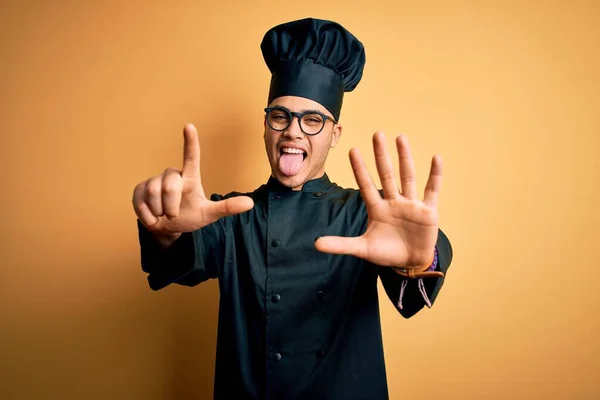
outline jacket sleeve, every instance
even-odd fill
[[[425,306],[426,302],[419,288],[419,279],[407,279],[396,273],[391,268],[379,267],[379,275],[387,295],[401,315],[406,318],[410,318]],[[436,246],[438,254],[438,264],[435,270],[444,272],[444,278],[423,278],[422,280],[426,294],[432,306],[444,282],[445,277],[452,261],[452,247],[447,237],[442,230],[439,230]],[[402,300],[403,308],[398,307],[401,294],[403,296]],[[402,290],[403,281],[407,281],[404,289]]]
[[[148,282],[151,289],[156,290],[162,289],[172,283],[189,286],[193,286],[212,278],[216,278],[224,257],[225,228],[226,220],[222,219],[199,230],[182,234],[172,246],[165,250],[161,248],[150,232],[138,219],[137,221],[142,270],[148,274]]]

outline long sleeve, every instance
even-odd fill
[[[380,267],[379,275],[387,295],[401,315],[408,319],[422,309],[426,304],[425,300],[419,288],[419,279],[408,279],[399,275],[390,268]],[[440,229],[439,231],[436,247],[438,255],[437,271],[441,271],[446,275],[452,260],[452,247],[446,235]],[[425,292],[432,305],[433,304],[443,284],[445,278],[422,278]],[[399,308],[398,301],[402,291],[403,298],[402,301],[403,305],[402,309]],[[402,290],[402,283],[407,281],[404,290]]]
[[[147,277],[151,290],[159,290],[173,283],[189,286],[193,286],[209,279],[217,277],[219,264],[222,259],[223,239],[222,233],[224,229],[222,220],[199,230],[182,234],[173,245],[167,249],[162,249],[144,225],[137,219],[141,257],[142,270],[150,275]]]

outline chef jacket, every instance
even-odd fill
[[[252,193],[233,192],[223,196],[214,194],[210,198],[215,201],[244,194],[254,200],[254,207],[247,212],[223,218],[194,232],[184,233],[168,250],[161,250],[147,229],[138,221],[142,269],[147,273],[150,288],[158,290],[170,284],[193,286],[212,278],[218,278],[220,292],[214,394],[214,399],[388,399],[388,394],[378,299],[378,276],[388,297],[404,318],[409,318],[425,306],[426,299],[419,290],[417,279],[408,279],[401,291],[404,278],[388,267],[376,265],[354,256],[326,254],[315,250],[314,241],[321,236],[359,236],[367,229],[367,210],[358,190],[343,188],[331,182],[326,173],[323,177],[306,182],[301,191],[294,191],[272,178]],[[446,273],[452,258],[452,248],[445,234],[440,229],[436,246],[438,257],[436,269]],[[427,278],[422,281],[428,300],[433,304],[445,278]]]

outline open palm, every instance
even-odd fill
[[[398,136],[396,140],[399,158],[401,191],[398,187],[391,160],[386,148],[384,133],[378,132],[373,137],[373,144],[377,168],[383,191],[383,198],[379,193],[357,149],[350,150],[350,160],[359,189],[367,208],[368,218],[367,228],[364,234],[358,237],[342,237],[332,236],[320,238],[315,244],[317,250],[328,253],[354,255],[381,266],[398,267],[410,270],[423,271],[430,265],[434,257],[434,250],[438,234],[438,221],[437,204],[442,175],[442,161],[440,156],[433,157],[429,176],[423,200],[419,200],[417,195],[414,165],[406,137]]]

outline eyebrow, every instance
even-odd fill
[[[302,112],[313,113],[317,113],[325,115],[327,115],[321,111],[314,109],[304,109],[306,110],[302,110]]]
[[[328,115],[322,111],[315,109],[305,109],[298,112],[303,113],[316,113],[324,115]],[[282,108],[289,111],[292,111],[285,107],[281,105],[275,104],[271,107],[277,107]],[[329,118],[331,118],[330,116]]]

